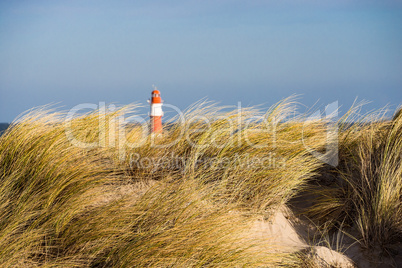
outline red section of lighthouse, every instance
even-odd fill
[[[163,114],[162,107],[162,102],[160,94],[160,91],[156,89],[152,91],[150,107],[150,115],[151,129],[151,133],[161,133],[162,131],[162,118]]]

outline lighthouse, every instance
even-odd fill
[[[162,131],[162,118],[163,114],[162,107],[162,100],[160,94],[160,92],[155,86],[153,92],[152,90],[151,100],[147,102],[150,102],[150,121],[151,125],[150,127],[151,133],[161,133]]]

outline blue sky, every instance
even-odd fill
[[[301,94],[299,101],[309,107],[318,101],[324,105],[338,100],[344,112],[356,98],[372,101],[370,108],[380,108],[389,103],[394,109],[402,103],[402,1],[342,1],[290,1],[286,0],[276,1],[113,1],[40,1],[0,1],[0,122],[9,122],[25,110],[50,103],[57,103],[67,109],[81,103],[97,103],[101,101],[123,104],[139,102],[145,105],[154,84],[158,86],[166,103],[175,105],[182,109],[204,97],[228,105],[236,105],[239,100],[243,106],[263,104],[269,105],[293,94]]]

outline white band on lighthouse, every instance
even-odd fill
[[[163,116],[162,105],[164,104],[160,103],[152,103],[151,106],[150,115],[153,116]]]

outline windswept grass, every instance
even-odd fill
[[[197,103],[167,127],[162,135],[148,135],[146,125],[127,124],[127,114],[135,114],[137,106],[133,105],[110,112],[104,108],[66,120],[66,115],[42,109],[32,111],[12,125],[0,138],[0,266],[89,267],[186,267],[301,266],[300,259],[296,255],[277,250],[280,246],[244,235],[258,218],[270,218],[273,212],[299,192],[311,186],[307,183],[322,171],[325,165],[310,152],[325,152],[327,122],[319,120],[305,121],[305,116],[289,119],[295,104],[290,98],[275,105],[265,113],[253,108],[231,110],[208,102]],[[320,211],[313,207],[310,211],[313,216],[325,222],[347,221],[354,222],[361,232],[363,240],[368,244],[374,241],[388,243],[400,238],[401,217],[400,210],[401,172],[400,161],[402,120],[398,117],[394,121],[349,128],[340,133],[340,166],[335,172],[342,176],[342,181],[331,187],[330,199],[319,198]]]
[[[333,179],[331,183],[315,188],[315,205],[307,210],[307,214],[327,226],[338,226],[345,223],[358,232],[359,242],[366,248],[378,248],[387,252],[390,247],[402,239],[402,167],[401,163],[402,157],[402,118],[399,111],[392,120],[386,120],[381,117],[371,115],[369,120],[364,116],[365,122],[357,123],[350,127],[342,130],[339,135],[339,147],[340,165],[335,169],[330,170]]]
[[[21,265],[27,262],[31,264],[45,262],[51,256],[58,254],[57,237],[76,217],[85,213],[87,205],[91,203],[91,199],[97,194],[90,190],[109,179],[109,173],[108,167],[104,166],[96,154],[88,154],[78,148],[71,146],[65,136],[64,128],[58,123],[61,115],[56,113],[51,114],[32,112],[6,132],[0,139],[0,174],[1,178],[0,191],[0,209],[1,213],[0,224],[0,262],[1,266]]]
[[[224,112],[215,105],[203,103],[191,108],[179,122],[174,124],[161,136],[143,135],[144,126],[120,127],[125,124],[124,113],[135,110],[135,106],[125,107],[115,112],[98,111],[65,120],[65,115],[41,110],[33,111],[21,119],[0,138],[0,168],[1,172],[0,197],[0,265],[5,266],[121,266],[245,266],[294,264],[294,257],[271,251],[257,250],[267,246],[267,242],[245,239],[244,234],[259,214],[269,216],[273,209],[288,200],[314,173],[321,164],[303,150],[303,140],[314,148],[313,136],[322,134],[318,123],[315,128],[308,127],[308,137],[302,137],[304,126],[300,123],[291,123],[282,121],[290,109],[288,101],[274,107],[265,115],[254,109]],[[101,198],[106,189],[142,182],[150,182],[139,194],[123,194],[110,199]],[[153,164],[146,167],[137,165],[142,159],[168,160],[183,159],[180,163],[168,165]]]

